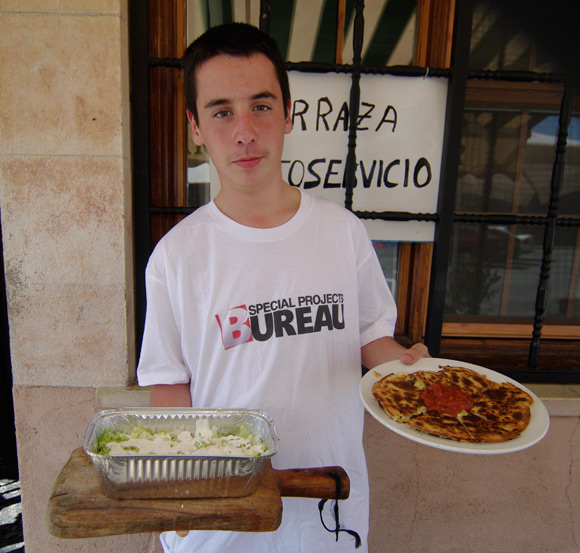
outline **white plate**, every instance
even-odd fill
[[[464,453],[481,454],[496,454],[514,452],[525,449],[539,442],[546,434],[549,428],[549,414],[540,399],[531,391],[519,383],[501,374],[486,368],[464,362],[435,358],[424,358],[412,365],[405,365],[398,361],[394,361],[380,365],[367,372],[361,381],[359,390],[362,401],[369,413],[378,421],[389,429],[402,436],[422,444],[444,450]],[[438,371],[441,365],[459,366],[473,370],[485,376],[490,380],[499,383],[510,382],[533,396],[534,402],[531,407],[531,416],[529,425],[519,437],[507,441],[496,443],[465,443],[430,435],[398,422],[389,417],[372,394],[372,387],[382,377],[396,372],[411,373],[419,370]]]

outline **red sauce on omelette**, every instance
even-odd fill
[[[473,406],[473,401],[470,395],[453,386],[449,386],[438,383],[436,383],[427,387],[421,394],[421,398],[429,411],[437,411],[446,413],[450,415],[455,416],[463,410],[469,411]]]

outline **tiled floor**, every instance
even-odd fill
[[[20,484],[18,480],[17,469],[5,463],[0,456],[0,553],[25,553],[22,529],[21,509]]]

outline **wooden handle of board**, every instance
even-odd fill
[[[325,499],[348,499],[350,490],[350,481],[348,476],[343,468],[337,466],[333,467],[305,468],[296,469],[274,470],[276,475],[281,496],[286,496],[303,497]]]
[[[275,470],[268,464],[258,489],[250,496],[235,498],[181,499],[113,499],[104,495],[100,488],[96,472],[88,456],[80,448],[74,451],[58,477],[52,492],[47,510],[47,526],[51,534],[60,538],[83,538],[140,533],[160,532],[170,530],[223,530],[247,532],[268,532],[278,529],[282,516],[282,496],[294,496],[334,500],[337,496],[337,481],[340,485],[338,497],[345,500],[349,495],[350,483],[346,472],[340,467]]]

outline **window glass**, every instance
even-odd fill
[[[559,123],[558,115],[541,112],[505,110],[467,109],[465,115],[456,203],[457,212],[490,214],[537,215],[544,217],[548,214],[552,174]],[[529,322],[533,319],[543,251],[545,225],[500,225],[469,223],[457,223],[454,229],[447,286],[446,315],[485,318],[496,323],[524,318]],[[579,234],[577,228],[558,225],[554,250],[550,264],[549,297],[546,314],[546,322],[577,324],[579,296]],[[565,162],[564,180],[558,210],[560,215],[575,216],[580,214],[579,144],[579,117],[573,117],[569,128]]]
[[[339,0],[296,0],[292,2],[272,2],[270,9],[270,33],[277,41],[286,59],[293,62],[310,61],[348,64],[353,62],[353,40],[355,13],[355,1],[349,0],[345,2],[344,26],[342,36],[336,35],[339,24]],[[416,25],[416,0],[366,0],[364,8],[365,19],[362,52],[362,62],[371,65],[408,65],[413,63]]]
[[[355,0],[346,0],[342,36],[336,35],[339,24],[339,0],[295,0],[280,2],[271,2],[270,7],[269,32],[276,40],[284,56],[292,62],[309,61],[332,63],[353,63],[353,39],[355,12]],[[364,63],[374,65],[408,65],[414,63],[417,5],[416,0],[366,0],[364,10],[365,18],[362,57]],[[187,39],[189,43],[209,27],[234,20],[247,22],[260,26],[260,0],[218,0],[210,2],[206,0],[187,0]],[[342,45],[337,54],[337,41]]]
[[[188,128],[188,149],[187,172],[187,207],[198,207],[210,201],[210,176],[209,157],[206,152],[205,148],[195,145],[191,136],[191,133]]]
[[[365,20],[362,59],[363,63],[371,65],[413,65],[416,28],[416,8],[417,2],[413,0],[366,0],[365,5]],[[353,58],[352,36],[354,27],[354,9],[347,26],[344,43],[343,58],[345,63],[351,63]]]
[[[514,185],[518,168],[517,162],[522,120],[521,112],[511,111],[496,111],[477,109],[465,110],[456,207],[458,211],[493,213],[506,213],[520,208],[522,184],[517,185],[517,195]]]
[[[541,114],[533,117],[533,122],[530,126],[529,136],[527,140],[523,171],[523,193],[528,195],[523,203],[529,213],[547,213],[552,172],[556,149],[556,144],[559,127],[559,115]],[[571,119],[568,131],[567,143],[565,157],[564,179],[558,205],[558,211],[560,215],[580,215],[580,117],[576,116]]]
[[[547,214],[558,129],[558,115],[538,112],[482,109],[465,109],[456,204],[457,212],[507,213],[535,215]],[[579,117],[573,117],[569,131],[560,214],[580,215],[580,130]]]
[[[545,53],[516,22],[511,21],[498,10],[495,2],[487,0],[479,0],[474,4],[470,54],[470,69],[479,70],[531,70],[541,72],[549,72],[554,69],[554,65]]]
[[[539,266],[541,259],[541,241],[538,248],[536,234],[530,225],[498,225],[458,223],[454,228],[447,285],[446,305],[445,311],[448,316],[485,317],[495,318],[502,317],[533,317],[535,298],[538,284]]]
[[[555,322],[573,324],[580,324],[580,279],[579,275],[580,263],[580,229],[571,227],[558,227],[556,237],[554,252],[552,257],[548,293],[547,317],[557,318]]]
[[[567,143],[565,157],[564,180],[560,202],[559,214],[567,216],[580,216],[580,115],[572,116],[568,131]]]
[[[372,242],[380,264],[392,294],[396,297],[397,289],[397,277],[398,255],[398,243],[378,240],[373,240]]]

